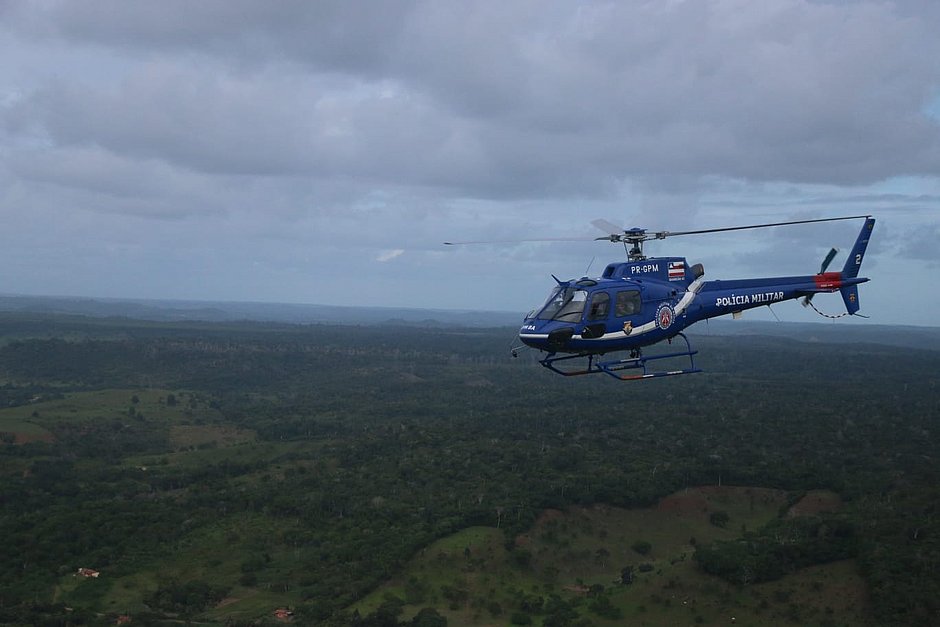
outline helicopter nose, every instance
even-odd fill
[[[527,319],[519,331],[519,339],[526,345],[534,348],[545,349],[546,335],[540,329],[541,325],[535,321]]]
[[[562,327],[549,332],[547,341],[550,349],[556,350],[564,348],[571,339],[574,334],[574,328],[570,327]]]
[[[528,346],[542,350],[547,350],[552,352],[563,350],[569,343],[575,332],[575,328],[570,326],[559,327],[549,330],[544,327],[553,325],[540,325],[528,323],[520,329],[519,336],[520,340]]]

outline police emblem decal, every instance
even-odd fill
[[[664,330],[669,328],[672,324],[674,319],[674,312],[670,305],[664,304],[656,311],[656,323],[659,328]]]

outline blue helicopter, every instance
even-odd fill
[[[682,330],[704,319],[730,314],[736,317],[744,310],[800,298],[806,307],[816,293],[840,291],[844,301],[847,315],[859,315],[858,285],[869,280],[858,275],[875,221],[871,216],[849,216],[677,232],[651,232],[638,228],[624,230],[603,220],[595,220],[592,224],[611,234],[595,239],[623,243],[628,261],[608,264],[600,277],[562,281],[553,276],[558,283],[543,306],[527,315],[519,332],[521,342],[546,354],[538,363],[554,372],[566,376],[604,373],[621,380],[644,379],[701,372],[694,362],[695,351]],[[837,251],[832,248],[816,275],[706,281],[702,264],[689,265],[684,257],[645,257],[642,248],[645,241],[676,236],[721,232],[851,219],[865,219],[864,223],[842,271],[826,272]],[[664,341],[671,345],[676,336],[682,338],[685,348],[662,354],[644,355],[642,349]],[[661,359],[688,359],[688,366],[670,370],[653,370],[650,366]],[[607,354],[629,350],[628,358],[608,359]]]

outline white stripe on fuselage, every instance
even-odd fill
[[[703,284],[704,278],[703,276],[696,279],[688,288],[674,308],[674,312],[677,317],[684,312],[697,294]],[[634,327],[628,337],[632,337],[644,334],[654,330],[658,328],[655,319],[638,327]],[[624,336],[623,330],[604,334],[604,335],[598,338],[584,338],[579,335],[572,336],[572,339],[595,339],[602,340],[606,339],[619,338]]]
[[[687,290],[674,308],[674,312],[677,317],[686,310],[701,288],[704,281],[704,276],[701,276],[690,284]],[[655,319],[642,325],[633,328],[628,337],[633,337],[647,333],[658,328]],[[580,335],[573,335],[571,339],[586,340],[601,340],[624,337],[624,333],[622,330],[603,334],[605,335],[595,338],[585,338]],[[520,334],[519,338],[540,339],[548,338],[548,334]]]

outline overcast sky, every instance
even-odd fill
[[[526,311],[540,304],[554,283],[549,274],[573,278],[625,257],[622,248],[603,242],[444,247],[445,240],[594,237],[593,218],[662,231],[871,213],[878,219],[862,273],[873,280],[861,288],[861,309],[876,323],[937,325],[940,301],[940,1],[729,0],[413,2],[182,0],[0,1],[0,293],[279,302]],[[665,240],[647,244],[647,254],[680,255],[704,264],[710,279],[814,273],[829,247],[851,248],[862,220]],[[823,320],[791,301],[774,307],[783,320]],[[838,295],[813,301],[836,314],[842,306]],[[763,309],[745,316],[768,319]]]

